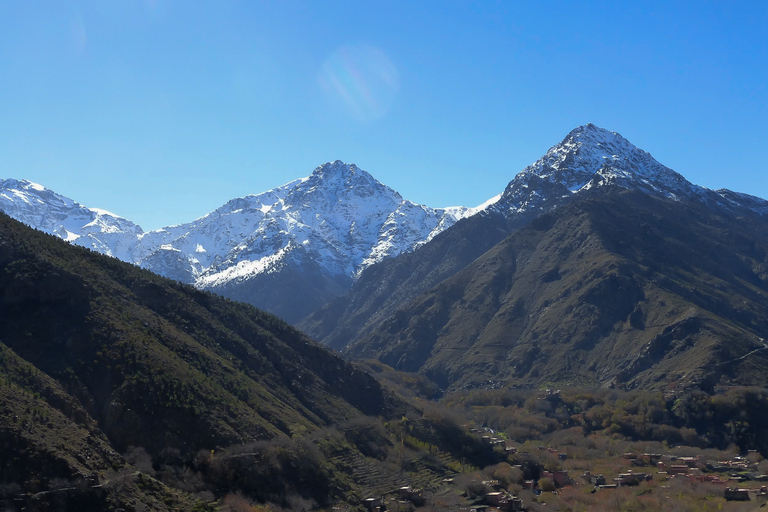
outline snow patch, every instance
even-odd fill
[[[284,247],[276,253],[254,260],[243,260],[236,263],[235,265],[228,267],[221,271],[202,276],[198,280],[196,284],[201,287],[216,287],[226,283],[241,280],[245,278],[254,276],[267,270],[282,259],[288,249]]]

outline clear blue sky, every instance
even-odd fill
[[[261,192],[310,173],[318,164],[337,159],[355,163],[411,200],[431,206],[476,205],[498,193],[520,171],[577,126],[589,122],[620,133],[693,182],[712,188],[724,187],[768,197],[768,2],[645,2],[630,7],[621,2],[310,1],[203,0],[0,0],[0,177],[28,178],[89,206],[105,208],[151,229],[195,219],[234,197]]]

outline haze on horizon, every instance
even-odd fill
[[[434,207],[457,205],[474,206],[501,192],[509,181],[575,127],[590,122],[619,133],[696,184],[768,197],[768,180],[762,155],[768,135],[768,74],[763,63],[768,61],[768,4],[754,2],[729,5],[694,3],[627,5],[487,2],[475,6],[456,2],[393,2],[364,5],[354,3],[140,0],[122,2],[41,0],[0,4],[0,59],[4,71],[0,86],[0,176],[30,179],[88,206],[108,209],[149,229],[186,222],[212,211],[233,197],[262,192],[311,173],[320,164],[339,159],[357,165],[410,200]]]

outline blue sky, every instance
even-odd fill
[[[577,126],[590,122],[619,133],[698,185],[724,187],[768,198],[768,65],[768,2],[647,2],[629,7],[620,2],[418,2],[118,0],[0,1],[0,177],[28,178],[89,206],[105,208],[152,229],[197,218],[234,197],[261,192],[310,173],[317,165],[337,159],[355,163],[411,200],[431,206],[476,205],[502,191],[511,178]]]

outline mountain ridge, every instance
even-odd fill
[[[666,389],[671,383],[712,389],[715,385],[766,385],[765,370],[768,366],[766,307],[768,303],[768,238],[763,234],[768,221],[752,212],[742,217],[710,210],[700,203],[682,202],[615,187],[609,191],[553,210],[510,235],[460,271],[396,309],[388,318],[354,341],[345,351],[353,358],[376,358],[398,369],[423,373],[448,391],[466,387],[535,386],[548,383],[619,386]]]
[[[332,353],[275,316],[162,277],[148,271],[62,241],[0,213],[0,381],[0,455],[6,463],[0,470],[0,504],[36,510],[146,510],[185,510],[214,510],[199,492],[210,488],[221,498],[231,491],[247,489],[254,499],[284,503],[290,492],[327,504],[353,487],[331,477],[315,447],[300,464],[289,459],[310,443],[306,437],[340,423],[361,420],[366,415],[387,415],[406,403],[385,390],[369,374]],[[239,482],[208,469],[228,450],[242,454],[244,445],[257,453],[268,447],[285,455],[260,467],[274,472],[279,463],[284,469],[256,484]]]
[[[768,200],[726,190],[713,191],[690,183],[681,175],[656,161],[650,154],[636,147],[618,133],[589,124],[574,129],[559,143],[553,146],[538,160],[521,171],[509,183],[500,197],[476,215],[462,220],[430,242],[392,260],[384,261],[360,276],[349,291],[301,320],[297,325],[314,337],[339,350],[357,338],[367,335],[374,327],[397,310],[399,304],[406,303],[459,271],[515,230],[526,226],[541,215],[592,195],[599,190],[617,187],[678,201],[689,201],[730,212],[749,211],[764,215],[768,213]],[[468,247],[463,240],[473,240]],[[480,239],[480,232],[489,237]],[[423,261],[431,262],[429,267]]]
[[[499,195],[474,208],[457,207],[436,209],[412,203],[355,165],[336,160],[317,167],[308,177],[297,179],[275,189],[230,200],[217,209],[189,223],[143,232],[139,226],[106,211],[85,207],[34,184],[5,180],[0,188],[0,209],[38,228],[75,243],[133,263],[173,279],[259,306],[294,323],[319,325],[317,321],[303,319],[354,288],[368,268],[427,246],[436,236],[475,214],[504,216],[509,230],[524,226],[540,214],[577,199],[591,189],[614,185],[674,199],[686,198],[729,209],[746,208],[764,215],[768,213],[768,200],[724,189],[714,191],[692,184],[617,133],[588,124],[575,128],[559,143],[551,147],[544,156],[516,175]],[[460,260],[470,259],[481,254],[470,250]],[[423,285],[414,286],[413,293],[424,291]],[[42,196],[47,196],[54,205],[49,207]],[[454,270],[446,270],[439,274],[445,277]]]
[[[363,269],[381,260],[414,249],[474,210],[461,207],[434,209],[411,202],[358,167],[337,160],[320,166],[310,175],[263,193],[232,199],[212,212],[192,222],[145,232],[128,221],[96,209],[88,209],[41,186],[29,183],[18,190],[19,181],[7,180],[5,190],[0,189],[0,209],[49,233],[186,283],[233,296],[295,321],[331,298],[344,292]],[[311,282],[312,292],[303,305],[262,294],[265,281],[274,282],[275,276],[288,272],[284,282],[293,282],[295,274]],[[48,215],[48,208],[41,196],[50,196],[70,208],[55,215]],[[107,219],[102,228],[103,240],[89,227],[96,217]],[[66,215],[85,219],[78,224]]]

